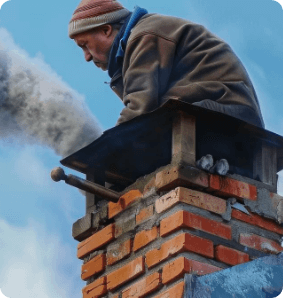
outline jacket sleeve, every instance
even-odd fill
[[[123,101],[125,107],[121,112],[117,124],[127,121],[137,116],[151,111],[155,109],[160,105],[159,100],[160,94],[163,94],[166,89],[173,63],[175,48],[175,43],[172,41],[153,34],[147,33],[128,42],[125,54],[123,69],[123,86],[124,84]],[[162,51],[162,55],[160,55],[160,51]]]

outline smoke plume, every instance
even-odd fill
[[[16,46],[9,33],[4,29],[0,27],[0,138],[19,143],[24,142],[36,142],[54,149],[57,154],[64,157],[88,144],[97,138],[101,133],[101,129],[96,120],[85,104],[82,96],[68,86],[40,57],[30,58],[25,51]]]

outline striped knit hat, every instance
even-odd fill
[[[118,2],[115,0],[82,0],[77,8],[74,13],[68,27],[69,31],[69,37],[73,38],[76,34],[84,32],[105,24],[115,23],[120,21],[128,16],[130,12],[126,9]]]

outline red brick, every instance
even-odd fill
[[[93,275],[100,272],[104,270],[106,265],[106,259],[105,254],[101,254],[96,256],[82,266],[81,273],[81,278],[84,280],[86,280]]]
[[[160,198],[156,200],[155,207],[158,214],[168,209],[181,202],[201,208],[218,214],[223,214],[226,210],[226,200],[201,192],[189,189],[179,187],[174,190],[168,193]]]
[[[282,235],[283,233],[283,228],[278,224],[271,220],[262,218],[261,216],[254,214],[250,213],[250,215],[248,215],[244,213],[234,209],[232,211],[232,217],[245,222],[262,228],[268,230]]]
[[[186,251],[190,251],[211,258],[214,256],[213,245],[212,241],[196,236],[192,235],[188,233],[184,233],[179,235],[169,240],[161,245],[160,249],[156,249],[149,251],[146,255],[146,263],[149,268],[165,260],[172,255],[181,252]]]
[[[83,297],[84,298],[97,298],[103,296],[107,291],[106,282],[106,278],[105,276],[103,277],[98,279],[93,282],[82,289]]]
[[[184,283],[182,280],[181,282],[177,284],[163,292],[151,298],[183,298],[184,296]]]
[[[110,242],[114,238],[115,228],[115,224],[111,224],[109,225],[80,243],[78,245],[77,257],[81,259],[88,254],[97,249]]]
[[[110,297],[112,298],[119,298],[119,293],[113,296]]]
[[[222,245],[218,245],[215,249],[215,257],[218,261],[231,265],[235,265],[247,262],[249,261],[249,255],[247,254],[234,249],[229,248]]]
[[[117,203],[109,202],[108,205],[108,217],[111,218],[113,217],[122,211],[128,206],[142,196],[141,192],[138,190],[131,190],[119,198],[119,200]]]
[[[108,248],[107,255],[107,265],[112,265],[118,261],[123,260],[121,259],[125,258],[130,255],[131,251],[131,239],[126,240],[126,241],[119,244],[117,244]]]
[[[232,179],[228,177],[225,177],[217,175],[210,175],[209,184],[209,190],[217,191],[216,193],[219,195],[236,197],[242,199],[249,199],[254,201],[257,200],[257,188],[254,186],[244,182]]]
[[[136,223],[137,225],[148,219],[153,216],[153,205],[151,205],[143,209],[139,212],[140,213],[136,215]]]
[[[181,166],[174,166],[174,167],[162,171],[156,174],[156,179],[155,183],[157,188],[160,191],[173,189],[180,186],[188,186],[188,187],[192,186],[200,188],[208,188],[208,174],[198,169],[194,168],[185,168]]]
[[[183,257],[181,257],[164,266],[162,272],[162,284],[166,284],[180,278],[184,276],[185,273],[192,274],[203,275],[218,271],[222,269],[211,265],[199,262],[191,259],[187,259]]]
[[[175,231],[184,227],[191,228],[204,231],[208,233],[213,234],[226,239],[232,239],[232,234],[231,227],[227,225],[218,222],[189,212],[183,211],[178,211],[172,215],[162,220],[160,224],[160,235],[163,236]]]
[[[145,246],[156,239],[158,236],[158,229],[155,225],[151,230],[146,230],[142,231],[137,234],[136,235],[134,240],[133,251],[136,251],[141,248]]]
[[[135,259],[129,263],[118,269],[113,272],[109,273],[107,276],[107,288],[108,290],[112,290],[131,280],[136,277],[145,272],[144,260],[142,256]]]
[[[283,248],[276,242],[272,240],[253,234],[240,234],[240,238],[239,242],[243,245],[247,246],[254,249],[269,253],[278,253],[283,251]]]
[[[216,266],[215,266],[208,264],[200,262],[190,259],[185,259],[190,263],[191,269],[191,271],[190,271],[192,274],[203,275],[209,274],[218,271],[223,270],[223,269]]]
[[[160,279],[160,273],[156,272],[144,278],[140,281],[135,283],[128,288],[123,291],[122,292],[122,298],[140,298],[144,297],[159,288],[161,284]]]

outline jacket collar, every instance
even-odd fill
[[[132,29],[137,23],[140,19],[143,16],[148,13],[145,9],[136,6],[133,11],[126,19],[124,24],[123,25],[115,38],[111,48],[109,56],[108,73],[111,78],[115,77],[114,76],[118,71],[121,72],[126,45]]]

